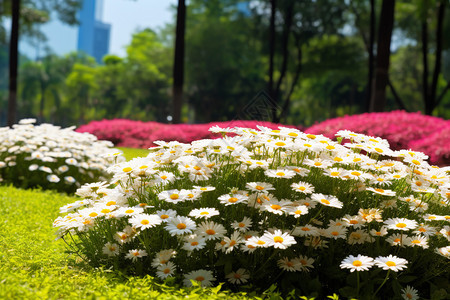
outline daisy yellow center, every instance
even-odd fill
[[[199,214],[201,215],[209,215],[209,212],[204,211]]]
[[[302,227],[301,230],[304,231],[310,231],[310,228],[306,227]]]
[[[257,244],[259,245],[263,245],[266,243],[264,241],[260,240],[258,240]]]
[[[148,205],[145,203],[140,203],[139,205],[140,207],[144,207]]]
[[[211,229],[209,229],[205,231],[208,235],[214,235],[216,233],[215,230]]]
[[[300,262],[302,265],[307,265],[307,261],[303,259],[301,259]]]
[[[264,187],[259,185],[258,184],[255,188],[255,189],[260,190],[264,190]]]
[[[426,232],[426,229],[422,227],[423,228],[419,228],[418,231],[422,232]]]
[[[297,188],[300,190],[303,191],[307,190],[306,189],[306,187],[302,186],[301,186]]]
[[[334,231],[330,233],[334,236],[338,236],[339,234],[339,232],[335,231]]]
[[[285,264],[289,267],[292,267],[294,264],[290,261],[289,261]]]
[[[242,222],[237,225],[242,228],[245,227],[245,223],[242,223]]]
[[[383,153],[383,150],[380,148],[374,148],[375,151],[379,153]]]
[[[206,279],[202,276],[198,276],[194,279],[197,281],[201,281],[200,282]]]
[[[222,246],[226,245],[226,243],[223,239],[220,243]]]
[[[353,162],[357,162],[361,161],[361,158],[355,158],[354,157]]]
[[[165,214],[164,214],[160,216],[161,219],[165,219],[169,218],[169,215]]]
[[[110,251],[115,251],[116,249],[116,247],[112,246],[110,247],[109,248]]]
[[[358,267],[362,265],[362,262],[358,260],[356,260],[352,262],[353,266],[354,266]]]
[[[285,176],[285,173],[283,172],[277,172],[276,175],[279,176]]]
[[[139,167],[141,170],[144,169],[148,168],[148,166],[144,165]]]
[[[138,255],[139,257],[139,252],[133,252],[133,255],[137,257]]]
[[[355,176],[359,176],[362,174],[360,172],[354,171],[350,173]]]
[[[208,189],[204,187],[202,188],[200,188],[200,190],[205,191]]]
[[[316,166],[320,166],[323,164],[320,162],[315,162],[314,165]]]
[[[106,209],[102,209],[101,212],[105,214],[111,212],[111,210],[104,208]]]
[[[170,273],[170,269],[168,268],[167,268],[163,270],[163,273],[166,274]]]
[[[191,241],[191,246],[197,246],[199,243],[197,241],[193,241],[192,243]]]
[[[186,229],[187,225],[186,227],[186,224],[182,223],[178,223],[180,224],[177,224],[177,228],[181,230]]]
[[[385,191],[382,189],[377,188],[374,190],[380,193],[384,193]]]
[[[283,238],[279,236],[275,236],[274,238],[274,242],[279,243],[281,243],[285,240]]]
[[[179,198],[179,195],[177,194],[173,194],[169,196],[171,197],[170,198],[173,200],[175,200]]]
[[[356,220],[350,220],[350,222],[348,223],[353,224],[358,224],[358,221]]]
[[[114,201],[110,201],[106,203],[106,206],[111,206],[116,204],[116,202]]]
[[[337,176],[341,173],[336,171],[335,171],[330,173],[332,174],[331,175],[333,176]]]
[[[328,145],[326,148],[326,149],[331,150],[335,149],[335,147],[331,145]]]
[[[416,165],[420,165],[420,162],[417,160],[412,160],[412,163]]]
[[[316,137],[316,136],[312,134],[308,134],[307,137],[311,139],[315,139]]]
[[[326,199],[321,199],[320,201],[325,204],[329,205],[330,203],[331,202]]]
[[[387,260],[386,265],[390,267],[396,266],[396,263],[392,261],[388,261]]]
[[[382,178],[377,178],[377,181],[382,182],[385,180]]]
[[[123,167],[123,172],[128,172],[132,171],[132,168],[130,167],[125,167],[124,169]]]
[[[396,227],[400,228],[404,228],[408,225],[407,224],[403,223],[398,223],[397,222]]]
[[[271,204],[271,208],[275,210],[277,210],[281,209],[281,206],[276,204],[272,205]]]
[[[300,215],[301,213],[302,215],[302,211],[300,210],[296,210],[295,213],[296,214]]]
[[[95,212],[93,212],[88,215],[91,217],[95,217],[99,215]]]
[[[343,159],[339,157],[336,157],[332,160],[339,162],[343,161]]]
[[[127,239],[128,235],[127,237],[127,234],[123,234],[119,237],[123,240]]]
[[[147,220],[142,220],[141,223],[143,225],[148,225],[150,222]]]
[[[283,142],[278,142],[274,144],[277,146],[284,146],[287,144]]]
[[[414,244],[420,244],[420,240],[415,239],[417,240],[412,240],[411,243]]]
[[[257,165],[263,165],[265,163],[261,162],[256,162]]]
[[[275,133],[280,133],[280,130],[273,130],[270,132]]]
[[[201,170],[201,168],[197,166],[194,166],[193,168],[198,171],[199,170]]]
[[[134,210],[130,209],[129,209],[125,211],[125,213],[130,214],[134,212]]]
[[[401,240],[402,239],[398,238],[394,240],[395,243],[399,243]]]
[[[415,185],[416,184],[418,186],[422,186],[422,182],[420,181],[416,181]]]
[[[379,232],[375,232],[376,235],[381,236],[381,232],[377,231]]]
[[[304,144],[305,147],[312,147],[312,145],[310,144]]]
[[[237,241],[233,240],[231,241],[229,246],[231,247],[235,245],[237,243],[235,242]]]
[[[353,232],[351,235],[353,238],[354,239],[359,240],[361,237],[362,236],[358,233]]]
[[[298,135],[298,134],[294,132],[291,132],[287,134],[290,136],[295,137],[299,136]]]
[[[233,203],[237,202],[239,200],[235,197],[232,197],[228,199],[228,202]]]
[[[241,275],[237,273],[235,273],[233,277],[236,279],[240,279],[241,277]]]
[[[160,178],[164,180],[166,180],[168,177],[166,175],[162,175]]]

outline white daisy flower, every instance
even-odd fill
[[[409,243],[410,246],[416,246],[421,247],[425,249],[426,249],[429,247],[428,244],[428,238],[424,236],[418,235],[411,237]]]
[[[131,225],[136,228],[139,228],[140,230],[144,230],[148,228],[151,228],[157,225],[161,224],[162,221],[158,215],[141,214],[137,214],[128,220]]]
[[[272,184],[263,182],[249,182],[251,183],[247,183],[246,186],[248,188],[252,191],[260,193],[269,193],[267,192],[271,190],[275,190],[275,189]]]
[[[293,262],[298,262],[299,264],[300,270],[305,272],[309,272],[310,269],[314,268],[313,264],[315,260],[306,256],[301,255],[293,260],[295,261]]]
[[[222,224],[216,223],[212,221],[205,221],[201,223],[200,223],[196,232],[199,235],[205,237],[206,241],[211,240],[223,238],[225,233],[226,233],[226,230]]]
[[[181,216],[177,216],[168,220],[166,224],[165,228],[172,236],[177,235],[191,234],[197,227],[194,221],[190,218]]]
[[[236,271],[234,271],[226,275],[225,277],[228,281],[229,282],[233,284],[239,284],[246,283],[250,277],[249,271],[243,268],[241,268]]]
[[[167,210],[160,210],[156,211],[157,216],[158,215],[162,222],[166,223],[167,222],[172,218],[176,217],[177,216],[177,212],[175,210],[169,209]]]
[[[277,261],[277,264],[279,268],[285,271],[292,272],[300,271],[300,266],[301,266],[300,262],[297,261],[293,259],[291,259],[287,257],[283,257]]]
[[[297,243],[294,238],[294,237],[288,234],[289,233],[284,233],[280,230],[275,230],[274,233],[268,232],[270,231],[265,231],[264,235],[260,238],[264,241],[270,246],[275,247],[273,248],[285,249],[292,245]]]
[[[408,285],[406,288],[401,290],[402,294],[401,294],[403,299],[406,300],[416,300],[420,298],[417,290]]]
[[[213,208],[201,208],[197,209],[193,209],[189,214],[189,216],[196,218],[203,218],[207,219],[214,216],[219,215],[219,211],[217,209]]]
[[[250,218],[246,217],[244,217],[242,221],[238,222],[239,221],[234,221],[231,226],[232,226],[233,229],[238,230],[242,232],[246,232],[247,231],[251,228],[252,224],[252,220]]]
[[[165,264],[162,264],[157,267],[157,270],[156,275],[161,279],[165,279],[174,275],[175,270],[176,266],[170,261]]]
[[[289,215],[293,215],[296,218],[300,217],[302,215],[308,214],[308,207],[304,205],[300,205],[296,206],[288,206],[286,210],[286,211]]]
[[[110,257],[115,256],[119,254],[119,245],[114,243],[107,242],[102,249],[102,252]]]
[[[397,257],[397,256],[390,255],[386,257],[384,257],[380,256],[376,258],[375,258],[374,262],[376,265],[384,270],[391,270],[395,272],[397,272],[407,268],[406,264],[409,262],[405,259]]]
[[[212,282],[216,280],[213,275],[211,271],[200,269],[201,270],[192,271],[187,274],[183,275],[185,279],[183,281],[184,285],[188,287],[192,286],[192,284],[191,280],[196,281],[203,287],[207,287],[212,286]]]
[[[129,251],[125,256],[125,258],[132,260],[133,262],[137,261],[138,258],[140,258],[144,257],[148,255],[146,251],[144,250],[136,249],[132,249],[134,250],[129,250]]]
[[[235,194],[229,195],[231,194],[226,194],[219,197],[218,196],[218,200],[220,200],[220,203],[224,204],[225,206],[238,204],[239,203],[245,202],[248,200],[248,196],[247,196],[240,194]]]
[[[384,223],[385,224],[387,229],[399,230],[406,231],[417,228],[418,224],[415,220],[411,220],[403,218],[389,218],[391,219],[387,219]]]
[[[343,260],[340,265],[340,268],[343,269],[345,268],[350,269],[350,272],[359,271],[366,271],[374,265],[373,258],[366,256],[358,254],[356,257],[352,255],[350,255]]]
[[[332,207],[341,208],[343,207],[343,203],[340,201],[335,197],[331,195],[316,194],[312,194],[311,199],[323,205]]]
[[[185,242],[182,247],[184,249],[188,251],[191,251],[203,249],[206,245],[206,240],[204,237],[193,234],[194,235],[189,235],[184,237],[184,242]]]
[[[301,182],[295,183],[294,183],[290,186],[292,187],[294,191],[306,194],[310,194],[314,192],[314,186],[308,183],[300,181]]]
[[[264,174],[269,177],[274,178],[281,178],[288,179],[293,177],[297,174],[293,171],[288,169],[282,169],[272,170],[268,169],[270,170],[266,170]]]
[[[263,204],[260,208],[263,211],[267,211],[275,214],[282,215],[283,215],[292,204],[292,202],[284,200],[276,201],[278,200],[273,200],[268,203]]]

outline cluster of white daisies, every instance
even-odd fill
[[[24,119],[11,128],[7,127],[0,128],[0,180],[22,187],[34,187],[39,186],[44,188],[57,189],[62,191],[73,192],[83,184],[100,180],[105,180],[107,176],[106,169],[114,163],[114,158],[105,156],[106,153],[118,152],[112,148],[112,143],[107,141],[100,141],[92,134],[75,132],[73,127],[60,129],[62,128],[49,124],[34,125],[36,119]]]
[[[159,145],[147,156],[116,164],[108,169],[113,175],[112,181],[83,185],[76,193],[84,199],[62,207],[61,212],[66,214],[53,222],[60,237],[70,234],[80,236],[75,245],[92,263],[130,262],[144,266],[145,271],[162,279],[172,276],[182,278],[187,286],[195,279],[204,286],[212,285],[215,280],[226,280],[232,284],[241,284],[256,278],[279,278],[268,274],[279,272],[319,272],[320,261],[330,258],[327,250],[333,247],[337,260],[334,266],[358,271],[374,265],[397,272],[408,267],[406,258],[394,256],[368,258],[390,248],[398,255],[408,253],[410,246],[427,252],[431,249],[443,259],[450,257],[450,236],[449,217],[450,185],[449,168],[441,168],[429,165],[424,154],[407,150],[391,151],[386,140],[346,131],[337,132],[337,142],[318,135],[307,134],[294,129],[281,127],[277,130],[261,127],[257,130],[242,128],[224,128],[212,127],[211,131],[223,133],[223,139],[200,140],[187,144],[176,142],[155,142]],[[347,254],[356,254],[354,249],[364,252],[355,257],[351,256],[339,263]],[[418,257],[407,257],[408,261],[414,261]]]

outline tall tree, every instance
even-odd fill
[[[18,66],[18,55],[19,27],[19,18],[20,14],[21,0],[17,0],[12,2],[12,21],[10,41],[9,54],[9,84],[8,107],[8,126],[12,126],[15,122],[16,117],[17,97],[17,88]]]
[[[380,16],[377,47],[377,55],[373,86],[373,91],[370,103],[369,111],[374,112],[384,111],[386,103],[386,87],[388,84],[388,76],[390,57],[391,40],[394,22],[395,0],[383,0]]]
[[[175,48],[174,56],[173,77],[173,123],[180,123],[181,119],[181,111],[183,100],[183,92],[184,70],[185,35],[186,9],[185,0],[178,0],[177,15],[176,27]]]

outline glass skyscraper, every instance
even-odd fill
[[[109,52],[109,46],[111,25],[101,21],[103,9],[103,0],[84,0],[82,7],[79,13],[79,21],[77,50],[83,51],[96,59],[97,62],[102,62],[103,56]]]

